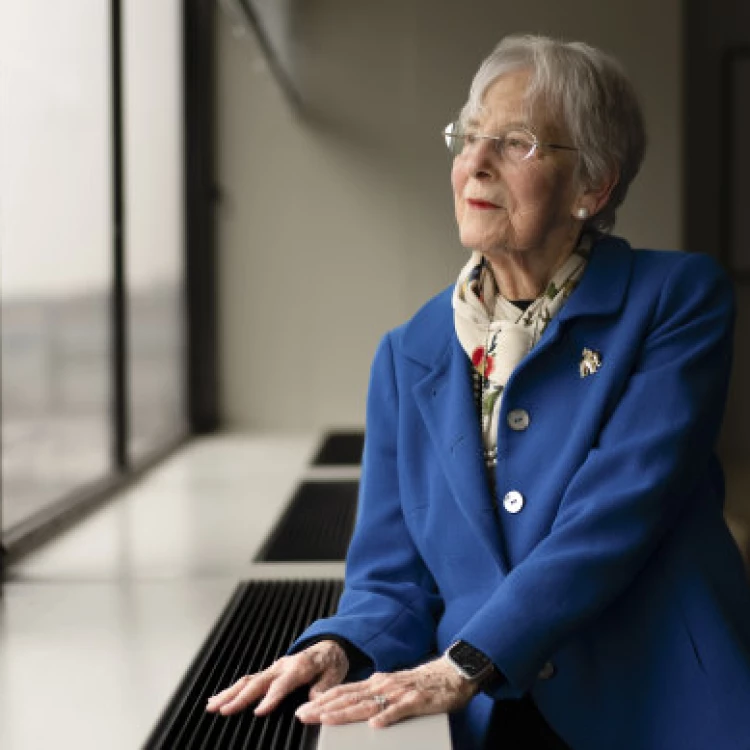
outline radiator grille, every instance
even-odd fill
[[[303,482],[297,489],[285,513],[256,557],[256,561],[337,561],[345,558],[355,522],[358,490],[358,482],[346,480],[333,482]]]
[[[335,431],[327,434],[313,461],[313,465],[357,465],[361,464],[364,442],[364,433],[360,431]]]
[[[313,750],[318,732],[317,727],[303,725],[294,718],[294,711],[306,699],[307,689],[301,689],[291,696],[271,716],[256,718],[250,710],[229,718],[206,713],[204,709],[209,696],[231,684],[242,675],[258,671],[273,662],[312,621],[334,613],[344,583],[336,580],[311,580],[307,581],[255,581],[240,585],[186,675],[144,748],[150,750]]]

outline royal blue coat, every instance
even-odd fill
[[[727,278],[709,257],[678,252],[634,251],[622,239],[606,238],[596,244],[580,285],[509,380],[503,396],[498,439],[497,500],[490,497],[467,358],[454,333],[450,288],[432,299],[408,323],[385,336],[372,367],[357,524],[347,559],[346,584],[337,615],[309,627],[296,646],[324,633],[345,637],[370,657],[380,672],[413,666],[462,638],[489,655],[508,681],[491,695],[480,694],[452,720],[458,748],[481,747],[495,699],[516,699],[529,690],[544,718],[574,750],[748,750],[750,746],[750,589],[738,551],[723,519],[723,477],[713,451],[724,411],[731,356],[733,297]],[[586,378],[578,371],[584,347],[599,353],[602,366]],[[507,414],[519,408],[531,417],[527,429],[511,430]],[[510,514],[501,500],[511,490],[522,494],[522,510]]]

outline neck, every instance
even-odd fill
[[[552,249],[534,250],[511,250],[505,249],[486,253],[485,256],[493,272],[500,294],[508,300],[525,300],[534,299],[543,293],[555,273],[568,259],[577,245],[574,240]]]

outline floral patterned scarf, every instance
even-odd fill
[[[475,395],[481,414],[481,426],[487,467],[492,468],[496,463],[498,424],[502,392],[512,372],[538,341],[551,320],[574,290],[585,268],[591,242],[589,236],[584,236],[576,249],[553,276],[543,293],[524,310],[503,297],[499,292],[490,266],[479,252],[475,251],[459,275],[453,294],[454,324],[459,341],[471,361]]]

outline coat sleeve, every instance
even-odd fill
[[[396,448],[398,425],[398,397],[391,340],[388,334],[380,344],[372,367],[367,407],[365,444],[360,485],[357,521],[347,556],[345,587],[335,616],[316,621],[292,647],[292,651],[302,648],[308,640],[322,634],[332,634],[345,638],[370,657],[378,671],[388,671],[416,664],[434,651],[436,622],[443,605],[431,575],[414,545],[404,521],[400,500]]]
[[[714,497],[695,497],[694,485],[708,469],[723,414],[730,368],[733,319],[733,295],[726,276],[708,256],[687,255],[671,272],[662,287],[652,323],[622,397],[602,429],[597,443],[566,488],[551,532],[509,575],[488,601],[457,634],[490,656],[507,678],[513,690],[528,690],[545,661],[579,628],[591,621],[631,583],[690,502],[716,502]],[[495,697],[505,695],[502,687]]]

